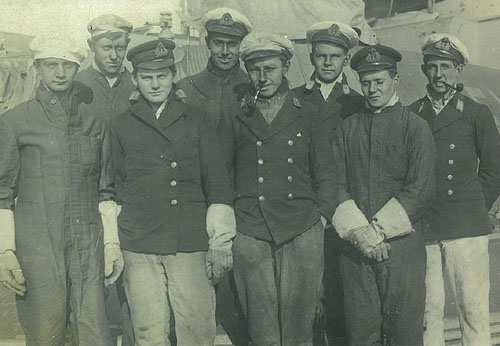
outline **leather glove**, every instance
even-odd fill
[[[26,291],[25,279],[16,256],[13,251],[9,250],[5,252],[0,254],[0,280],[8,289],[17,294],[23,296]]]
[[[109,243],[104,246],[105,272],[105,278],[104,282],[106,287],[112,285],[118,278],[123,270],[124,264],[123,256],[119,244],[113,243]]]
[[[384,235],[376,228],[369,224],[370,225],[360,227],[350,231],[348,236],[348,240],[366,256],[371,253],[373,249],[377,247],[380,243],[384,241]]]
[[[230,250],[209,249],[207,253],[206,262],[206,268],[207,276],[210,281],[212,285],[216,285],[223,276],[225,272],[231,270],[233,263],[232,251]]]
[[[371,253],[369,253],[367,257],[371,259],[375,260],[378,262],[389,259],[389,253],[391,248],[390,244],[386,242],[382,242],[373,249]]]

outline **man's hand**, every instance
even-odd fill
[[[349,232],[348,240],[366,256],[368,256],[378,245],[384,241],[384,235],[375,228],[370,224],[369,225],[357,228]]]
[[[209,249],[207,253],[206,264],[207,277],[213,285],[216,285],[223,276],[225,272],[231,270],[233,262],[232,251],[230,250]]]
[[[120,275],[122,271],[124,266],[124,262],[123,257],[119,244],[113,243],[109,243],[104,246],[105,272],[105,278],[104,282],[106,287],[111,285],[117,280]]]
[[[386,242],[382,242],[372,250],[373,251],[366,256],[369,258],[375,260],[378,262],[389,259],[389,253],[391,248],[390,244]]]
[[[0,282],[6,287],[13,292],[19,295],[23,296],[26,291],[25,279],[16,256],[12,250],[8,250],[1,254],[0,255]]]

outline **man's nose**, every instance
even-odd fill
[[[369,86],[369,92],[371,93],[375,93],[377,90],[375,83],[371,83]]]
[[[65,76],[65,70],[63,64],[58,64],[56,70],[56,77],[59,78],[64,78]]]
[[[223,47],[222,54],[225,55],[227,55],[229,53],[228,49],[228,45],[225,43],[224,42]]]
[[[159,83],[158,78],[154,77],[153,76],[151,83],[151,88],[154,89],[158,89],[159,87]]]
[[[440,67],[438,66],[436,69],[436,78],[438,78],[442,76],[442,72]]]
[[[260,71],[259,74],[259,79],[258,79],[260,83],[264,83],[267,79],[267,77],[265,71]]]
[[[117,56],[116,51],[113,47],[113,49],[111,49],[110,55],[110,59],[114,60],[118,59],[118,54]]]

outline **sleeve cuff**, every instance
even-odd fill
[[[101,215],[101,219],[103,224],[103,230],[104,234],[103,237],[104,245],[111,244],[111,243],[120,244],[119,239],[118,232],[118,228],[117,217],[119,213],[119,210],[121,210],[114,201],[103,201],[99,203],[99,211]]]
[[[224,204],[211,204],[207,211],[207,220],[206,224],[207,228],[207,232],[209,239],[209,247],[212,249],[232,249],[232,240],[236,234],[236,222],[233,208],[231,206]]]
[[[403,206],[399,203],[397,199],[393,197],[391,200],[384,205],[374,217],[372,221],[375,227],[379,228],[384,235],[388,239],[407,234],[412,233],[412,225],[408,216]]]
[[[362,212],[357,206],[354,200],[350,199],[345,201],[338,205],[333,216],[332,220],[332,224],[339,235],[342,239],[347,239],[350,231],[357,228],[364,227],[369,225],[369,223],[365,216]]]
[[[9,250],[14,251],[16,250],[15,241],[15,231],[14,214],[12,210],[8,209],[0,209],[0,253],[3,253]]]

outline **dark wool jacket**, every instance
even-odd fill
[[[190,252],[208,250],[208,238],[206,228],[206,212],[209,205],[215,203],[232,205],[232,195],[227,168],[222,157],[221,149],[217,136],[209,119],[201,110],[189,107],[185,102],[185,94],[179,89],[169,95],[167,103],[160,117],[156,119],[154,111],[143,97],[139,95],[128,111],[114,118],[110,128],[113,152],[113,163],[116,175],[117,202],[123,206],[118,219],[121,245],[123,249],[135,252],[157,254],[172,254],[178,252]]]
[[[489,222],[487,213],[500,193],[500,137],[491,112],[487,106],[475,102],[461,93],[457,93],[437,116],[434,112],[429,99],[425,97],[412,104],[410,108],[428,122],[433,133],[437,150],[436,167],[436,194],[431,206],[425,216],[426,236],[427,240],[440,240],[483,235],[491,232],[491,226]]]

